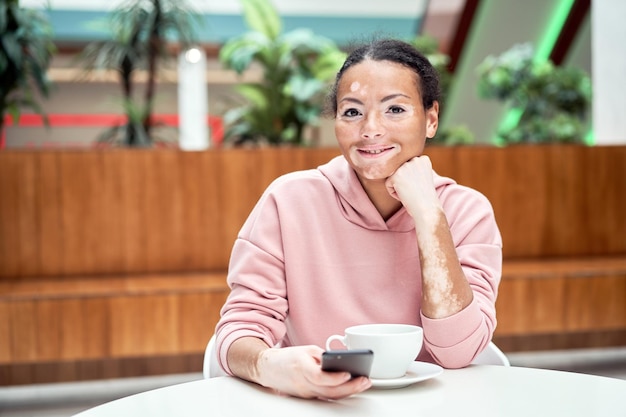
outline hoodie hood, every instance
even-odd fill
[[[344,217],[349,221],[357,225],[370,230],[405,232],[411,231],[415,228],[413,220],[403,207],[385,222],[367,195],[354,171],[343,156],[338,156],[327,163],[318,167],[319,171],[329,180],[335,191],[338,205]],[[452,179],[440,176],[433,172],[433,177],[436,190],[440,196],[445,186],[456,183]]]

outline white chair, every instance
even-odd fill
[[[221,376],[225,376],[226,374],[221,368],[218,362],[217,354],[215,344],[215,335],[212,335],[206,347],[204,356],[203,367],[203,375],[204,379],[208,379],[214,377]]]
[[[510,366],[510,362],[504,353],[491,341],[488,346],[472,361],[472,364],[483,365],[493,365]]]

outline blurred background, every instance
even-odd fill
[[[590,1],[555,1],[529,3],[451,0],[396,0],[384,3],[348,1],[338,5],[328,0],[314,3],[278,0],[273,2],[281,17],[283,34],[302,27],[331,40],[344,49],[362,40],[384,35],[409,40],[422,37],[422,45],[439,54],[449,80],[448,100],[442,120],[445,127],[462,128],[471,133],[471,140],[480,143],[492,143],[510,115],[510,109],[497,100],[484,100],[477,93],[479,80],[477,67],[489,56],[498,56],[518,45],[530,45],[533,59],[552,62],[557,66],[578,68],[593,77],[592,67],[604,73],[594,77],[594,104],[586,109],[587,141],[616,141],[615,134],[590,131],[593,118],[604,117],[612,122],[623,109],[612,97],[619,81],[608,69],[620,64],[603,65],[604,60],[618,60],[611,51],[619,46],[619,39],[608,24],[592,25],[592,15],[602,22],[620,13],[620,5],[614,1],[596,2],[593,14]],[[112,115],[119,113],[124,98],[115,73],[110,65],[104,65],[94,71],[87,71],[87,60],[77,58],[89,43],[111,39],[115,27],[110,18],[114,11],[124,6],[125,1],[95,1],[86,3],[56,0],[21,0],[21,6],[41,9],[49,19],[56,50],[51,59],[48,76],[53,85],[48,99],[40,104],[50,115],[50,125],[55,129],[40,129],[32,119],[23,120],[21,130],[10,125],[6,127],[4,146],[9,148],[31,146],[78,146],[92,143],[102,130],[102,124],[116,123]],[[237,0],[222,1],[188,0],[189,9],[198,15],[186,22],[196,28],[194,42],[206,52],[206,90],[209,114],[220,118],[232,105],[232,85],[262,77],[262,70],[254,63],[240,76],[219,62],[218,54],[221,44],[250,30],[241,14],[243,5]],[[168,125],[176,125],[175,115],[179,110],[178,63],[173,50],[169,60],[164,60],[158,75],[159,86],[154,99],[154,111]],[[330,121],[324,119],[315,135],[319,144],[334,145]],[[177,140],[177,131],[163,128],[161,135],[168,140]],[[605,120],[595,124],[596,129],[610,129]],[[179,38],[171,37],[170,48],[180,46]],[[592,38],[603,45],[592,53]],[[212,139],[218,143],[222,138],[218,130]],[[608,102],[605,109],[600,111],[601,103]]]
[[[443,93],[440,128],[427,151],[437,171],[484,193],[492,202],[504,240],[504,266],[498,301],[498,326],[493,340],[514,364],[626,378],[626,107],[625,2],[618,0],[343,0],[186,0],[0,0],[0,76],[2,80],[0,140],[0,416],[69,415],[100,403],[145,390],[201,378],[203,356],[228,290],[225,279],[231,246],[243,221],[268,183],[285,172],[316,167],[337,154],[332,119],[323,115],[324,97],[346,53],[353,46],[376,37],[393,37],[411,42],[427,56],[440,73]]]

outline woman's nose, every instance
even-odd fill
[[[369,114],[365,119],[361,129],[361,137],[367,139],[372,139],[384,136],[384,128],[382,123],[378,116],[373,114]]]

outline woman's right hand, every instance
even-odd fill
[[[321,356],[324,350],[317,346],[299,346],[280,348],[272,348],[266,347],[253,355],[241,355],[240,349],[247,347],[255,349],[243,338],[234,342],[229,349],[229,366],[235,375],[288,395],[304,398],[339,399],[367,390],[371,387],[371,379],[364,377],[352,378],[348,372],[325,372],[321,370]],[[256,363],[241,367],[232,362],[246,357],[251,358],[256,358]],[[232,349],[239,350],[239,354],[231,356],[230,352]],[[245,369],[249,372],[237,372]]]

